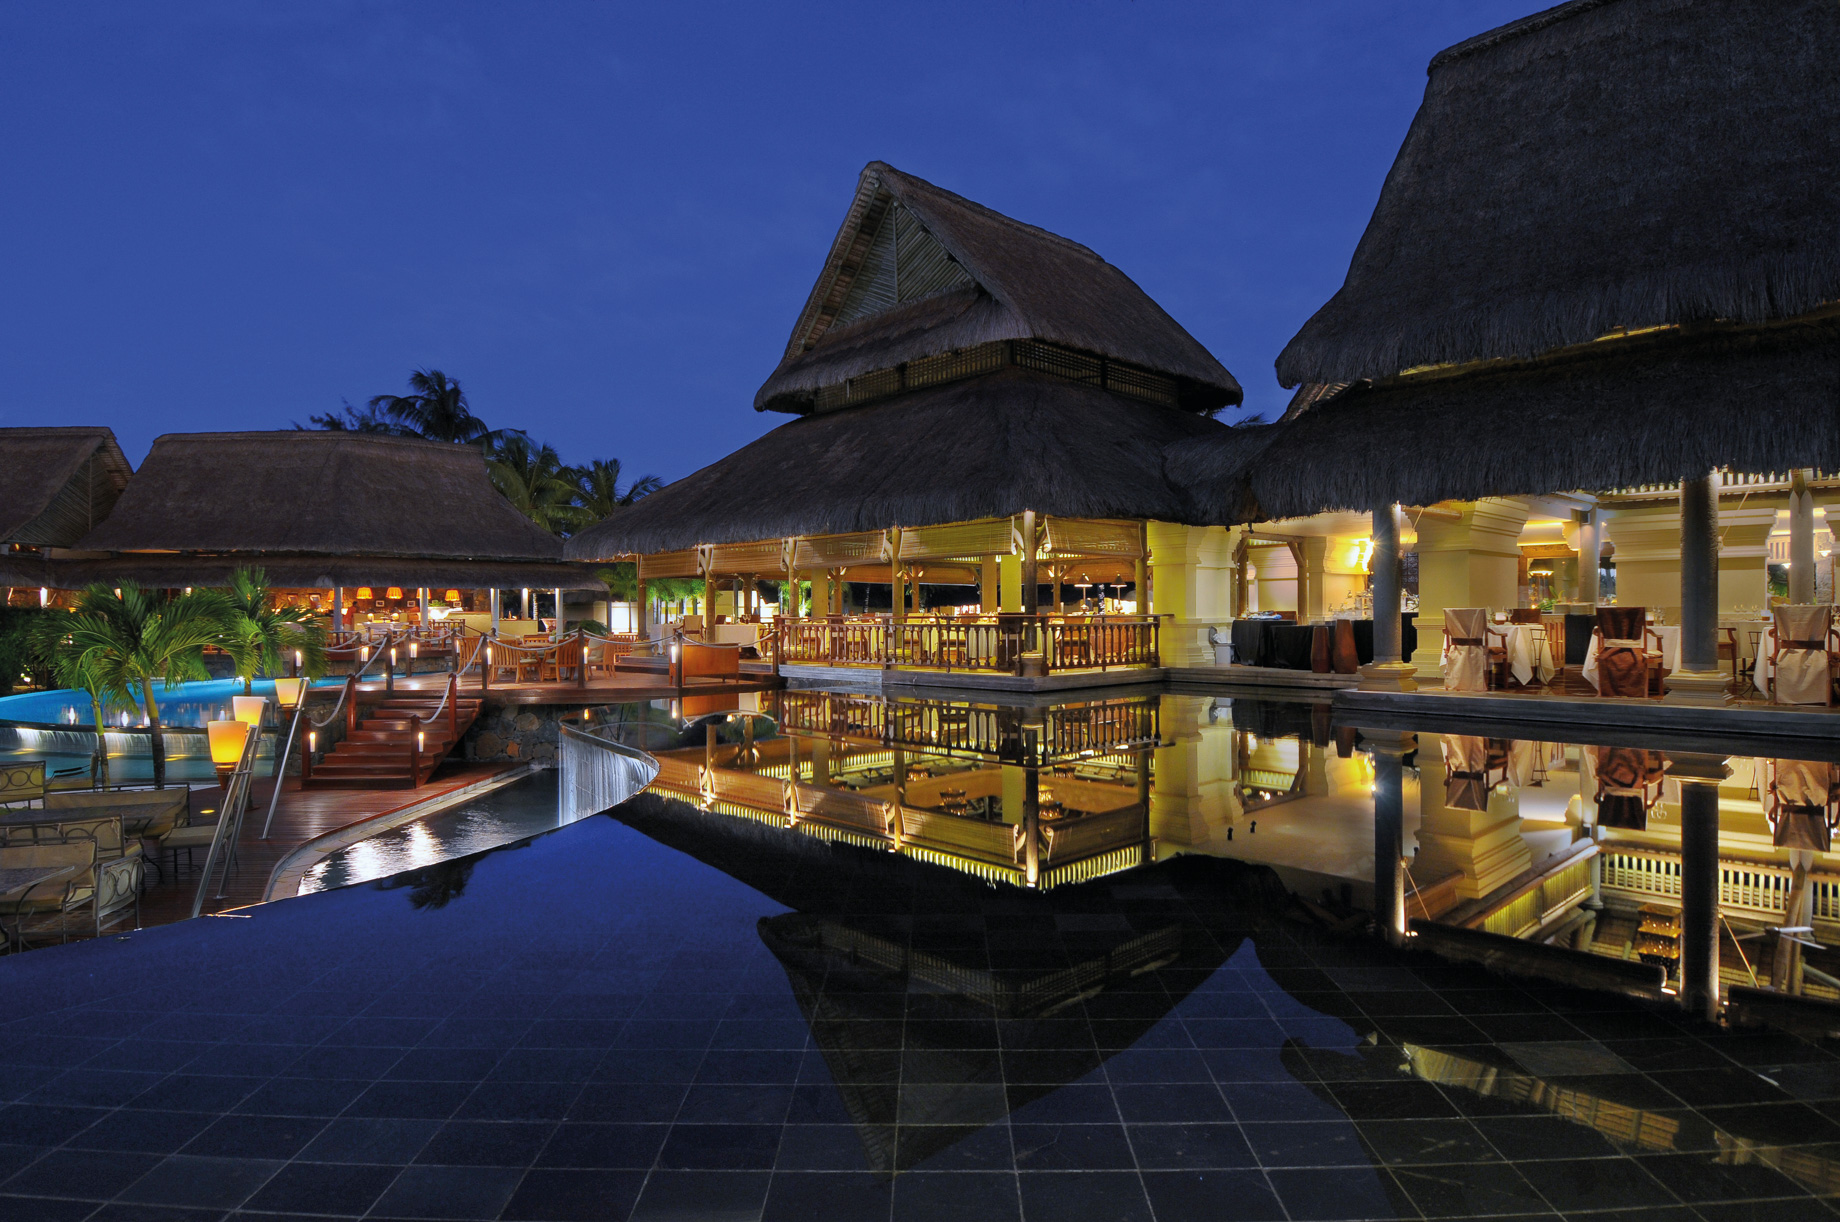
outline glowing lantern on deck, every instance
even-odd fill
[[[274,681],[276,698],[279,707],[285,710],[291,710],[298,706],[303,696],[307,681],[303,678],[279,678]]]
[[[228,788],[230,777],[241,757],[247,742],[251,727],[241,720],[213,720],[208,723],[207,728],[210,754],[221,786]]]
[[[235,720],[253,726],[259,726],[263,718],[264,709],[267,702],[265,697],[251,696],[234,696],[232,700],[233,716]]]

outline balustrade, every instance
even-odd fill
[[[895,620],[889,616],[780,619],[777,629],[777,646],[782,663],[848,667],[857,666],[1020,675],[1028,658],[1039,657],[1045,672],[1160,667],[1160,626],[1158,616],[1061,616],[1000,613],[1002,614]]]

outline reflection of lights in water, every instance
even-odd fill
[[[388,831],[334,853],[308,870],[299,886],[302,894],[374,880],[496,847],[558,827],[557,773],[551,771],[530,776],[456,807]]]

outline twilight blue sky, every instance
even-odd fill
[[[1271,363],[1287,339],[1337,286],[1423,91],[1427,59],[1444,46],[1540,7],[1539,0],[1088,0],[886,4],[387,3],[93,3],[11,0],[0,13],[0,423],[102,423],[114,428],[135,463],[161,431],[284,427],[313,413],[400,389],[410,368],[431,364],[462,380],[479,415],[555,443],[566,461],[618,456],[628,472],[680,477],[786,419],[752,411],[751,396],[775,364],[865,162],[876,158],[1092,247],[1135,279],[1243,381],[1248,411],[1283,408]]]

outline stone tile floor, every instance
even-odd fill
[[[0,1220],[408,1219],[1149,1220],[1616,1217],[1657,1221],[1830,1218],[1840,1185],[1840,1057],[1787,1036],[1726,1031],[1607,997],[1507,984],[1479,972],[1337,939],[1281,917],[1269,874],[1229,862],[1188,859],[1043,896],[996,889],[941,870],[642,799],[631,808],[477,860],[418,872],[399,885],[328,892],[254,911],[0,961]]]

